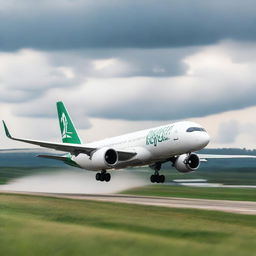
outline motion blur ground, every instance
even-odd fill
[[[168,165],[162,172],[167,176],[167,185],[161,185],[157,184],[148,186],[146,178],[150,171],[147,167],[117,172],[113,175],[112,183],[99,183],[90,177],[94,174],[71,168],[64,171],[63,165],[55,165],[54,161],[45,161],[32,156],[37,152],[1,152],[1,163],[6,166],[0,166],[0,180],[6,184],[0,186],[0,190],[7,189],[26,191],[38,191],[64,193],[70,199],[58,198],[61,194],[52,195],[47,193],[45,197],[28,195],[0,193],[0,241],[1,251],[3,255],[111,255],[147,255],[167,255],[171,253],[175,255],[226,255],[251,256],[256,249],[255,241],[256,233],[256,216],[195,209],[180,209],[157,206],[151,206],[93,201],[96,197],[91,196],[89,200],[75,200],[71,198],[75,192],[75,197],[87,198],[82,193],[126,193],[138,196],[158,196],[165,197],[169,201],[176,196],[175,203],[183,203],[179,198],[195,198],[255,201],[255,189],[233,188],[186,187],[175,184],[173,180],[184,178],[193,180],[207,178],[209,182],[230,182],[244,184],[255,181],[255,175],[253,161],[249,162],[246,170],[236,163],[245,164],[228,160],[227,169],[220,169],[215,166],[200,169],[196,172],[189,175],[183,175],[173,170]],[[160,205],[161,201],[155,203]]]
[[[255,239],[256,235],[256,216],[250,216],[208,211],[181,209],[172,209],[157,207],[111,203],[38,197],[34,196],[0,194],[0,222],[1,234],[0,238],[1,254],[7,255],[101,255],[127,255],[167,255],[171,252],[175,255],[225,255],[229,254],[236,255],[251,256],[256,249]]]

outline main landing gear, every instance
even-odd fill
[[[102,182],[104,181],[109,182],[111,178],[111,177],[110,173],[107,173],[106,170],[102,170],[102,171],[96,174],[96,180],[98,181],[102,181]]]
[[[151,174],[150,181],[153,183],[164,183],[165,181],[165,176],[163,175],[159,175],[159,172],[161,168],[161,163],[157,163],[149,167],[155,170],[155,172],[152,176]]]
[[[165,181],[165,176],[163,175],[159,175],[159,173],[156,174],[156,173],[152,175],[151,174],[150,181],[153,183],[164,183]]]

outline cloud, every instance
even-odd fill
[[[222,128],[218,119],[224,111],[244,110],[241,115],[251,106],[255,106],[256,78],[255,13],[256,4],[253,0],[237,1],[228,0],[218,1],[184,0],[166,1],[144,0],[140,1],[128,0],[101,0],[97,1],[87,0],[62,0],[50,1],[14,0],[6,1],[0,0],[0,114],[9,119],[13,119],[16,126],[20,124],[21,131],[29,135],[40,133],[45,138],[56,136],[44,128],[51,126],[56,117],[55,102],[62,99],[69,108],[75,122],[80,129],[89,129],[91,135],[95,120],[99,120],[101,130],[105,123],[122,124],[120,130],[128,131],[132,127],[151,127],[150,123],[157,124],[168,120],[194,118],[212,120],[211,116],[216,114],[215,122],[220,126],[214,126],[214,143],[233,145],[243,141],[251,145],[254,132],[247,127],[254,127],[252,122],[246,120],[247,128],[236,118],[225,118],[221,120]],[[227,134],[232,125],[236,126],[233,134]],[[27,131],[25,126],[27,122],[34,127]],[[116,129],[109,128],[116,135]],[[225,130],[221,138],[221,129]],[[107,131],[101,133],[104,138]]]
[[[104,79],[137,77],[138,76],[147,77],[145,76],[165,77],[179,75],[186,71],[186,64],[181,61],[187,54],[195,52],[196,48],[190,48],[186,49],[151,49],[153,50],[146,49],[142,50],[134,49],[114,50],[106,50],[92,51],[88,50],[74,51],[65,51],[45,52],[26,49],[11,53],[0,53],[0,101],[8,103],[25,103],[15,106],[16,113],[27,116],[48,117],[53,116],[50,107],[55,101],[68,98],[65,95],[73,95],[77,93],[82,102],[88,98],[89,93],[85,92],[81,93],[78,88],[86,86],[86,81],[96,77],[101,80],[103,88],[109,81]],[[36,101],[37,106],[31,107],[30,102]],[[38,111],[40,106],[44,111]],[[55,91],[56,87],[60,89]],[[118,87],[122,87],[121,83]],[[98,104],[97,99],[94,100]],[[89,98],[88,102],[92,101]]]
[[[26,49],[13,53],[0,53],[0,100],[3,102],[21,102],[26,101],[32,98],[36,98],[41,97],[44,92],[51,88],[61,87],[62,88],[73,86],[80,83],[81,79],[78,75],[74,74],[72,68],[67,66],[52,66],[46,55],[37,51]]]
[[[133,120],[169,120],[203,116],[231,110],[244,108],[255,105],[256,81],[255,71],[256,65],[256,55],[254,55],[254,60],[250,60],[250,62],[238,60],[226,51],[227,48],[234,48],[231,52],[235,51],[249,51],[249,48],[243,49],[243,44],[224,43],[216,46],[206,47],[191,55],[184,58],[187,67],[187,73],[183,75],[175,77],[159,78],[154,77],[148,78],[142,77],[138,77],[127,79],[117,79],[105,80],[103,85],[100,80],[96,79],[92,81],[88,81],[87,87],[83,87],[85,93],[92,94],[88,100],[95,107],[89,109],[88,114],[95,117],[122,118]],[[93,97],[94,89],[101,87],[101,94],[97,90],[98,96]],[[96,99],[96,105],[89,99]],[[98,99],[102,104],[97,103]],[[99,96],[104,94],[104,98]],[[136,90],[136,94],[132,93]]]
[[[82,74],[87,78],[102,78],[125,77],[143,76],[164,77],[175,76],[184,74],[187,69],[187,65],[182,61],[185,57],[198,51],[199,47],[188,47],[184,48],[151,49],[93,49],[86,49],[69,51],[65,51],[43,52],[50,60],[53,65],[60,66],[71,66],[76,73]]]
[[[219,126],[218,133],[218,134],[215,140],[218,143],[226,144],[230,144],[234,143],[238,140],[248,140],[249,137],[250,139],[250,143],[255,143],[256,141],[255,139],[256,123],[252,121],[247,121],[239,120],[239,118],[235,119],[237,120],[231,119],[226,121],[222,121]]]
[[[255,129],[256,131],[256,119],[254,118],[256,109],[256,105],[252,107],[246,108],[238,110],[234,110],[216,114],[198,118],[193,118],[189,120],[199,123],[206,128],[211,138],[211,142],[208,147],[215,147],[220,148],[229,147],[251,148],[251,149],[255,148],[256,142]]]
[[[87,117],[132,120],[172,120],[199,117],[231,110],[244,108],[255,105],[256,81],[255,71],[256,67],[256,51],[247,44],[238,44],[230,42],[224,42],[217,45],[194,49],[186,55],[181,54],[178,63],[184,63],[185,68],[184,73],[174,76],[134,76],[130,68],[136,65],[121,57],[106,58],[76,59],[74,55],[70,64],[75,74],[87,76],[86,82],[81,83],[74,89],[70,87],[64,87],[48,88],[40,98],[32,99],[21,105],[12,107],[15,115],[29,116],[33,117],[43,112],[42,116],[52,116],[51,106],[58,100],[62,99],[74,108],[83,110],[77,111],[81,118]],[[243,52],[249,52],[252,48],[250,61],[240,58]],[[129,51],[131,58],[135,60],[136,51]],[[162,67],[167,67],[167,58],[161,63],[166,63]],[[60,59],[52,57],[56,64]],[[137,63],[143,63],[140,57]],[[86,63],[84,69],[82,63]],[[167,55],[170,50],[166,50]],[[66,63],[61,65],[65,67]]]
[[[45,1],[24,1],[13,0],[8,2],[1,0],[0,31],[0,51],[11,51],[23,48],[32,48],[50,50],[94,48],[162,48],[212,44],[224,39],[245,40],[255,40],[255,26],[256,20],[255,13],[256,3],[252,0],[238,1],[226,0],[220,1],[202,0],[177,0],[173,1],[163,0],[158,1],[152,0],[144,0],[140,1],[130,0],[119,1],[115,0],[83,1]]]
[[[232,120],[228,121],[227,121],[220,124],[219,129],[219,134],[217,140],[218,142],[225,143],[234,143],[236,139],[240,132],[240,129],[238,121]]]
[[[81,129],[87,129],[91,127],[91,125],[87,111],[87,108],[83,106],[87,98],[83,98],[83,95],[78,87],[75,91],[72,87],[71,89],[52,89],[47,92],[43,97],[31,100],[27,102],[18,105],[16,104],[11,107],[13,115],[20,117],[28,117],[32,119],[35,118],[45,118],[43,119],[52,118],[57,119],[56,102],[59,101],[63,101],[68,109],[73,121],[76,125],[76,128]],[[77,97],[72,97],[76,93]],[[80,95],[80,99],[78,100],[78,95]]]

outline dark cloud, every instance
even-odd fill
[[[51,1],[38,1],[11,1],[11,5],[5,4],[0,10],[0,50],[9,51],[21,48],[33,48],[50,50],[86,48],[117,48],[121,47],[142,48],[156,48],[211,44],[219,40],[228,38],[238,40],[255,40],[256,8],[255,1],[251,0],[240,1],[226,0],[221,1],[201,0],[176,0],[172,1],[164,0],[144,0],[140,1],[130,0],[119,1],[115,0],[97,1]]]
[[[165,91],[161,92],[161,87],[157,90],[150,91],[143,91],[144,95],[141,95],[130,101],[119,102],[113,105],[101,107],[101,109],[88,107],[88,114],[93,117],[112,119],[141,120],[175,120],[191,118],[204,117],[209,115],[221,113],[226,111],[242,109],[248,107],[255,106],[256,103],[254,95],[256,90],[251,91],[252,95],[240,98],[234,97],[236,98],[227,97],[225,103],[220,102],[223,100],[209,100],[209,102],[203,102],[199,101],[196,94],[191,93],[191,99],[187,98],[182,98],[180,97],[175,99],[175,92],[169,91]],[[201,96],[209,99],[211,97],[210,93],[207,93]],[[171,96],[167,100],[161,93]],[[221,95],[218,97],[222,98]]]
[[[63,66],[72,67],[76,74],[84,75],[86,77],[96,77],[100,78],[115,77],[129,77],[138,76],[161,77],[165,77],[181,75],[185,73],[187,69],[187,65],[182,61],[186,56],[194,53],[199,50],[198,47],[186,47],[187,48],[151,49],[97,49],[70,51],[56,51],[48,56],[51,63],[55,66]],[[109,60],[112,59],[117,62],[110,65],[108,67],[97,70],[93,64],[96,61]],[[110,72],[111,68],[116,70],[116,73]],[[123,63],[123,69],[118,71]]]
[[[73,101],[74,109],[83,109],[87,112],[79,112],[80,119],[84,116],[112,119],[143,120],[171,120],[205,116],[248,107],[255,106],[256,82],[255,72],[256,58],[255,46],[250,47],[246,44],[236,44],[225,42],[218,45],[187,50],[188,52],[178,49],[176,56],[173,49],[164,49],[122,50],[102,51],[97,55],[89,51],[56,52],[46,53],[46,67],[39,68],[41,60],[35,69],[50,71],[54,70],[61,71],[64,76],[64,81],[68,77],[64,70],[69,71],[76,75],[71,79],[72,84],[77,83],[75,76],[87,78],[86,82],[79,83],[77,87],[63,86],[48,87],[48,78],[51,82],[51,76],[46,76],[46,80],[42,79],[45,93],[36,99],[32,98],[25,103],[13,107],[15,115],[35,117],[53,117],[50,106],[58,100],[62,100],[69,103]],[[152,77],[154,64],[161,70],[167,70],[167,74],[171,74],[174,68],[173,76]],[[250,51],[251,58],[249,63],[239,58],[239,62],[234,60],[245,52]],[[180,76],[182,68],[178,68],[183,62],[187,72]],[[97,60],[102,68],[98,69],[92,68]],[[123,62],[129,65],[120,71],[120,66]],[[9,72],[6,82],[11,78],[12,72]],[[114,61],[108,62],[110,56],[114,57]],[[29,91],[27,87],[22,91]],[[226,49],[230,49],[229,53]]]
[[[84,85],[84,88],[78,88],[78,91],[68,92],[64,90],[49,91],[50,97],[44,97],[38,100],[29,101],[21,106],[14,106],[14,115],[35,117],[39,115],[43,117],[48,116],[52,116],[52,106],[57,99],[61,99],[68,104],[73,106],[72,108],[78,110],[83,110],[84,112],[79,111],[80,120],[86,116],[99,118],[131,120],[139,121],[146,120],[175,120],[196,117],[201,117],[219,113],[226,111],[242,109],[256,104],[255,98],[256,88],[243,88],[229,84],[222,85],[214,98],[213,95],[214,91],[219,89],[214,88],[211,84],[206,84],[208,81],[203,81],[205,88],[200,87],[198,88],[191,86],[184,81],[183,85],[172,86],[172,80],[164,81],[160,78],[156,78],[152,81],[143,78],[138,80],[134,78],[130,80],[120,79],[116,81],[107,79],[103,81],[97,80]],[[232,93],[226,94],[226,89]]]
[[[68,66],[58,65],[53,65],[44,53],[32,50],[22,50],[14,53],[0,53],[0,102],[25,102],[35,98],[39,98],[50,89],[55,88],[60,88],[75,87],[85,80]]]
[[[26,49],[11,53],[0,53],[0,101],[8,103],[23,102],[29,101],[41,97],[51,89],[56,88],[70,88],[78,86],[82,83],[85,83],[87,79],[95,77],[100,78],[132,77],[136,76],[153,77],[160,77],[175,76],[183,74],[186,70],[187,66],[182,60],[188,54],[194,53],[196,49],[192,47],[187,48],[169,49],[122,49],[105,50],[107,49],[91,50],[61,51],[49,52],[44,52]],[[103,67],[97,68],[96,63],[103,63]]]

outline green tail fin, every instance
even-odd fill
[[[81,144],[81,141],[79,137],[71,119],[63,103],[64,102],[57,102],[57,108],[59,121],[60,129],[61,129],[62,141],[65,143]]]

